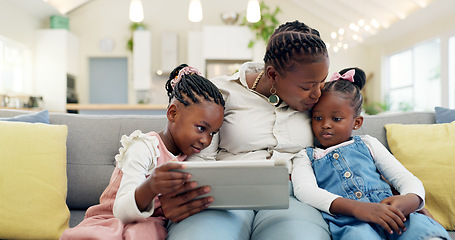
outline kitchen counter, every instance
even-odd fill
[[[159,115],[166,114],[167,105],[161,104],[67,104],[66,106],[67,110],[76,111],[80,114],[115,115]]]

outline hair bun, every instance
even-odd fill
[[[353,77],[354,82],[352,83],[356,86],[361,90],[362,90],[366,82],[366,76],[365,72],[361,69],[357,67],[353,67],[351,68],[347,68],[340,71],[339,74],[342,75],[351,70],[355,70],[355,73]]]

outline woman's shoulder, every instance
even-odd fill
[[[157,134],[153,132],[147,133],[143,133],[139,130],[136,130],[128,136],[127,135],[123,135],[120,140],[121,146],[118,154],[114,157],[120,169],[124,162],[125,153],[133,148],[134,148],[134,152],[138,153],[141,152],[141,153],[150,151],[152,156],[156,158],[160,156],[160,152],[158,146],[160,142]]]

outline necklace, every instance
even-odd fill
[[[259,81],[264,73],[264,71],[261,71],[255,80],[251,89],[254,90],[255,90]]]

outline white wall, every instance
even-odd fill
[[[0,1],[0,35],[1,35],[26,45],[33,51],[34,49],[35,30],[41,28],[42,24],[41,20],[36,18],[8,1],[2,0],[4,1]]]

